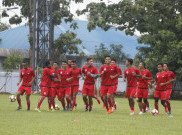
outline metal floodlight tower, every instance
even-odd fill
[[[32,66],[35,71],[36,75],[36,79],[35,84],[33,87],[33,90],[38,90],[41,78],[41,76],[39,72],[38,71],[39,67],[43,67],[45,62],[46,61],[50,59],[51,59],[51,48],[53,41],[51,33],[53,27],[52,26],[52,7],[53,9],[52,1],[54,0],[34,0],[34,21],[33,26],[34,30],[33,35],[33,66]]]

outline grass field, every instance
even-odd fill
[[[172,112],[174,117],[170,118],[164,113],[164,109],[161,105],[159,106],[160,112],[160,116],[152,116],[149,112],[141,116],[138,115],[139,110],[137,105],[136,107],[135,105],[136,115],[132,116],[129,115],[129,108],[127,100],[124,98],[117,98],[118,108],[114,113],[110,114],[106,114],[106,110],[102,108],[102,104],[98,105],[96,101],[94,100],[93,112],[84,112],[82,99],[78,96],[77,101],[78,107],[76,111],[68,112],[63,112],[62,109],[58,111],[52,112],[47,112],[47,100],[44,101],[41,108],[42,112],[40,113],[33,110],[36,106],[40,95],[31,95],[31,111],[29,112],[26,111],[26,107],[25,96],[21,97],[23,109],[20,111],[16,111],[17,106],[17,102],[9,102],[8,97],[10,95],[0,95],[0,135],[58,135],[120,135],[182,135],[182,101],[172,101]],[[149,101],[153,109],[154,100],[149,100]],[[60,107],[61,105],[57,100],[56,102]],[[79,120],[78,122],[74,122],[74,120]]]

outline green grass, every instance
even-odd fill
[[[0,95],[0,135],[58,135],[120,135],[182,135],[182,112],[181,101],[172,101],[172,112],[174,117],[170,118],[164,113],[164,109],[161,105],[159,106],[160,112],[160,116],[152,116],[149,112],[141,116],[138,115],[139,110],[137,104],[135,105],[136,115],[132,116],[129,115],[130,109],[129,111],[128,101],[124,98],[117,98],[118,108],[114,113],[110,114],[106,114],[106,110],[102,108],[102,104],[98,105],[94,98],[93,112],[84,112],[82,99],[79,96],[77,99],[78,106],[77,111],[67,112],[63,112],[62,109],[58,111],[52,112],[47,112],[47,98],[43,103],[41,107],[42,112],[40,113],[33,110],[36,106],[40,95],[31,95],[31,111],[29,112],[26,111],[26,107],[25,96],[21,97],[22,99],[23,109],[20,111],[16,111],[17,106],[17,102],[9,102],[8,97],[10,95]],[[152,108],[154,108],[153,106],[154,100],[149,100]],[[56,101],[59,106],[61,106],[60,102]],[[74,120],[79,120],[79,122],[74,122]]]

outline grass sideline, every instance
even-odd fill
[[[129,113],[130,112],[127,99],[123,98],[116,98],[116,102],[118,103],[118,108],[114,113],[110,114],[106,114],[106,110],[102,108],[102,104],[98,105],[95,99],[94,100],[93,112],[84,112],[84,108],[83,102],[81,96],[77,97],[77,102],[78,106],[76,111],[63,112],[62,110],[57,111],[53,112],[47,112],[48,105],[47,104],[47,98],[43,103],[41,107],[42,112],[40,113],[33,110],[36,106],[40,95],[31,95],[31,111],[29,112],[26,111],[26,107],[25,96],[21,97],[23,109],[20,111],[16,111],[17,106],[17,102],[10,102],[8,99],[10,95],[0,95],[0,135],[181,135],[182,129],[182,109],[181,105],[182,101],[172,101],[172,108],[173,118],[169,118],[167,114],[164,113],[164,109],[161,105],[159,106],[160,112],[160,116],[152,116],[149,112],[141,116],[138,115],[139,111],[137,104],[135,102],[135,107],[136,113],[134,116],[130,116]],[[153,109],[154,100],[150,99],[149,101]],[[60,102],[56,101],[57,105],[61,106]],[[73,121],[78,119],[78,122]]]

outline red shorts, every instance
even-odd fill
[[[18,91],[22,93],[21,95],[23,95],[25,93],[27,95],[31,95],[31,89],[33,88],[30,87],[20,86],[18,90]]]
[[[51,88],[50,92],[50,96],[54,98],[57,96],[55,95],[58,95],[59,88]],[[58,97],[58,99],[59,99],[59,98]]]
[[[115,86],[114,84],[114,89],[113,93],[117,94],[117,90],[118,84],[116,84]]]
[[[42,96],[46,96],[51,97],[51,88],[47,87],[41,87],[41,94]]]
[[[61,95],[57,97],[65,97],[65,95],[71,95],[71,87],[62,87],[58,90],[61,92]]]
[[[171,89],[167,89],[166,92],[166,99],[170,99],[171,93],[172,91],[172,87]]]
[[[83,84],[82,94],[85,94],[89,96],[94,96],[95,85],[94,84],[90,85]]]
[[[161,100],[166,100],[166,91],[155,90],[154,98],[159,98]]]
[[[109,86],[101,85],[100,92],[101,95],[106,95],[108,94],[106,93],[113,94],[114,90],[114,87],[116,86]]]
[[[76,93],[78,93],[79,85],[72,85],[71,88],[71,94]]]
[[[137,93],[136,97],[139,98],[147,99],[148,97],[148,89],[143,89],[139,88],[137,89]]]
[[[138,87],[127,87],[126,94],[126,98],[135,97],[136,95],[136,88]]]

